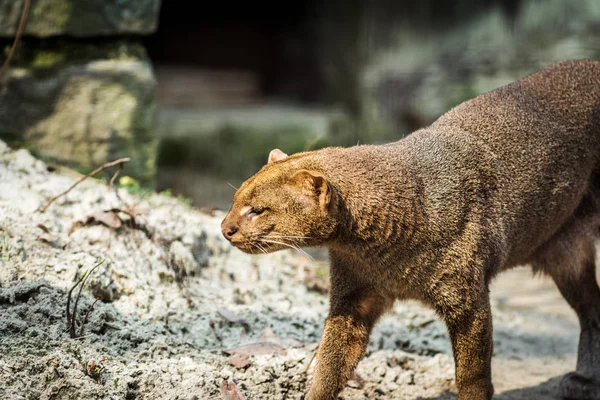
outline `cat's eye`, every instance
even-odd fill
[[[259,215],[263,213],[265,209],[261,208],[257,208],[250,210],[250,212],[246,215],[250,218],[254,216],[255,216]]]

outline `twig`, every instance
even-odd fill
[[[87,278],[93,273],[96,268],[102,264],[103,264],[104,260],[102,260],[102,261],[98,263],[87,273],[81,278],[81,285],[75,300],[74,308],[73,309],[73,313],[72,336],[70,337],[75,337],[75,325],[77,312],[78,308],[78,304],[81,294],[86,282]],[[83,328],[83,323],[82,326]]]
[[[109,186],[110,187],[112,188],[116,179],[119,175],[120,173],[123,169],[123,163],[120,163],[119,165],[119,169],[114,173],[110,181]]]
[[[107,163],[98,168],[87,175],[81,178],[65,191],[57,195],[50,199],[46,205],[39,211],[43,214],[46,210],[54,201],[70,192],[73,188],[86,179],[94,176],[100,172],[108,168],[112,167],[116,165],[120,165],[122,169],[122,164],[126,163],[126,162],[130,161],[130,158],[123,158]]]
[[[1,68],[0,69],[0,80],[1,80],[13,56],[15,51],[21,35],[24,29],[26,20],[28,15],[31,0],[25,0],[22,12],[20,21],[16,31],[14,40],[8,55]]]
[[[79,279],[76,284],[72,286],[68,293],[67,298],[67,308],[66,312],[67,320],[68,331],[71,338],[76,338],[76,324],[78,305],[81,293],[85,284],[86,279],[92,274],[97,267],[104,263],[104,259],[94,266],[91,270],[84,273]],[[78,293],[75,299],[75,303],[73,307],[73,311],[71,312],[70,306],[72,298],[72,293],[78,285],[81,285],[79,289]],[[83,330],[83,328],[87,320],[88,315],[91,311],[96,302],[94,302],[86,314],[83,322],[80,328],[80,337]]]
[[[305,369],[304,373],[307,374],[310,367],[312,363],[316,356],[318,348],[318,345],[317,347],[314,351]]]
[[[68,332],[72,332],[72,327],[74,319],[75,318],[72,318],[70,310],[70,306],[72,295],[73,290],[80,284],[83,278],[82,276],[76,283],[76,284],[72,286],[67,295],[66,313],[67,323],[67,330]],[[71,338],[75,335],[71,334]]]
[[[82,337],[84,332],[84,329],[88,319],[89,314],[93,311],[95,304],[98,302],[99,298],[96,298],[94,302],[92,304],[88,309],[86,313],[82,322],[78,336],[78,337]]]
[[[134,223],[135,225],[135,218],[136,216],[134,212],[129,209],[113,208],[110,209],[105,211],[106,212],[110,212],[117,213],[121,212],[129,216]]]
[[[121,198],[117,187],[114,186],[114,183],[121,172],[122,172],[123,168],[123,163],[121,163],[120,165],[119,163],[119,168],[113,175],[109,183],[109,187],[114,189],[115,194],[118,200],[123,204],[127,206],[127,205]]]

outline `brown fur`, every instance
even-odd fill
[[[566,376],[560,385],[563,397],[577,399],[600,399],[600,290],[594,277],[594,242],[600,231],[600,62],[580,60],[557,63],[514,83],[460,104],[432,124],[395,143],[344,148],[334,147],[287,156],[277,149],[270,153],[268,164],[241,186],[222,225],[224,235],[238,248],[250,253],[275,251],[291,246],[328,246],[331,260],[330,310],[319,349],[314,379],[308,394],[308,400],[335,399],[364,353],[372,327],[397,299],[417,299],[433,307],[447,323],[456,362],[456,380],[459,400],[487,400],[492,397],[491,364],[493,346],[488,284],[497,273],[517,265],[531,264],[535,270],[549,274],[582,321],[577,372]]]

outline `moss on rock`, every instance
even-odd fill
[[[25,35],[39,37],[63,36],[86,37],[104,35],[142,34],[151,34],[156,30],[158,22],[158,16],[160,8],[160,0],[121,0],[117,1],[95,0],[38,0],[32,2],[24,32]],[[0,2],[0,37],[13,37],[18,25],[24,5],[24,0],[12,0]]]
[[[90,169],[119,157],[131,157],[131,162],[126,165],[126,172],[145,183],[150,183],[154,177],[155,167],[156,141],[154,129],[155,101],[155,78],[142,46],[134,42],[120,41],[92,45],[66,41],[61,41],[46,45],[38,51],[26,46],[6,75],[5,90],[0,92],[0,124],[3,128],[0,137],[8,140],[18,138],[24,141],[42,156],[78,168]]]

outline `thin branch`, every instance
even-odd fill
[[[73,323],[72,327],[73,335],[75,334],[75,323],[78,307],[78,303],[83,289],[85,285],[87,279],[94,271],[99,266],[104,263],[104,259],[102,261],[98,263],[88,272],[81,278],[81,285],[79,289],[78,293],[75,299],[75,302],[73,310]]]
[[[114,185],[114,183],[121,172],[122,172],[123,168],[123,163],[122,163],[120,164],[119,165],[119,169],[115,172],[110,181],[109,186],[109,187],[114,189],[114,192],[116,196],[120,203],[125,204],[123,205],[128,206],[123,200],[120,196],[118,188]]]
[[[116,165],[120,165],[122,169],[122,164],[126,163],[126,162],[130,161],[130,158],[122,158],[112,162],[106,163],[100,167],[93,171],[87,175],[81,178],[65,191],[57,195],[50,199],[46,205],[39,211],[43,214],[46,210],[54,201],[70,192],[73,188],[86,179],[94,176],[100,172],[108,168],[112,167]]]
[[[107,212],[111,212],[116,213],[121,212],[129,216],[135,224],[135,218],[136,216],[134,212],[128,209],[114,208],[104,211]]]
[[[318,348],[318,345],[317,347],[314,351],[305,369],[304,373],[307,374],[310,368],[310,367],[316,356]]]
[[[109,186],[110,187],[112,188],[114,184],[115,180],[116,180],[120,173],[123,169],[123,163],[120,163],[119,165],[119,169],[115,172],[110,181]]]
[[[67,295],[67,308],[66,312],[67,320],[67,329],[71,338],[76,338],[76,324],[78,304],[82,290],[85,284],[86,279],[92,274],[97,267],[104,263],[105,260],[103,260],[98,263],[90,270],[85,272],[71,288]],[[80,285],[81,285],[77,295],[75,299],[75,303],[73,307],[73,311],[71,312],[70,306],[72,299],[72,292]],[[85,319],[87,319],[87,315],[86,313]],[[84,322],[81,329],[83,329]],[[88,309],[88,314],[90,311]]]
[[[86,313],[82,322],[78,336],[78,337],[82,337],[84,332],[84,329],[88,319],[89,314],[93,311],[94,307],[98,301],[99,299],[100,298],[96,298],[94,302],[92,304],[88,309]]]
[[[1,80],[14,54],[21,35],[24,29],[26,20],[28,15],[31,0],[25,0],[22,12],[20,21],[17,29],[13,43],[5,61],[0,69],[0,80]]]
[[[67,295],[66,313],[67,323],[67,331],[71,333],[73,330],[72,329],[73,319],[71,315],[70,308],[70,306],[72,295],[73,290],[81,283],[83,277],[77,281],[75,285],[72,286]]]
[[[77,329],[76,323],[79,299],[84,286],[85,280],[89,274],[90,273],[86,273],[81,279],[81,285],[79,286],[79,290],[75,299],[75,301],[72,314],[72,322],[70,326],[70,331],[69,331],[71,338],[77,337],[76,336],[76,327]]]

